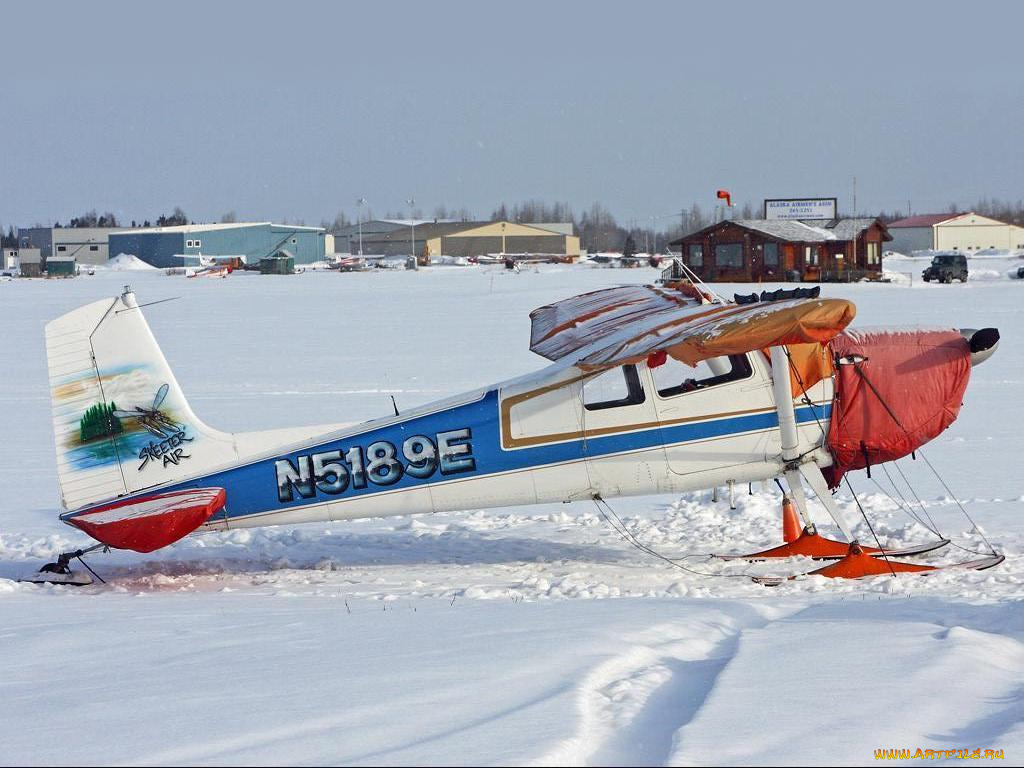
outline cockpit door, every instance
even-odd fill
[[[668,466],[671,472],[680,475],[711,471],[743,464],[764,462],[772,435],[777,429],[770,375],[761,355],[754,353],[709,359],[691,367],[669,357],[664,364],[649,369],[653,400],[663,436]]]
[[[659,422],[649,381],[636,365],[625,365],[603,371],[585,379],[581,389],[582,405],[582,447],[593,487],[604,495],[655,493],[666,489],[667,467]]]

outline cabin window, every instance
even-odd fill
[[[714,245],[715,260],[716,266],[720,267],[737,268],[742,268],[744,264],[743,257],[743,245],[740,243],[724,243]]]
[[[67,248],[67,247],[63,245],[59,245],[57,248],[58,253],[59,252],[66,252]]]
[[[98,246],[94,245],[92,245],[88,247],[91,252],[95,252],[98,251]]]
[[[194,240],[194,247],[199,248],[201,247],[201,240]]]
[[[651,369],[657,391],[660,397],[669,397],[709,388],[729,382],[749,378],[752,374],[752,368],[746,355],[733,355],[713,358],[702,361],[693,367],[669,357],[664,365]]]
[[[611,369],[585,382],[583,388],[583,400],[586,410],[597,410],[644,403],[645,397],[635,365],[627,365]]]
[[[763,257],[764,265],[769,266],[777,266],[779,262],[778,255],[778,243],[764,243]]]
[[[879,243],[873,242],[869,242],[867,245],[867,265],[874,265],[880,263],[879,254]]]
[[[690,244],[688,247],[688,262],[690,266],[703,267],[703,244]]]
[[[805,260],[805,265],[812,266],[816,266],[818,263],[818,251],[817,247],[805,246],[805,252],[804,256]]]

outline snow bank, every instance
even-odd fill
[[[912,277],[910,273],[906,272],[899,272],[883,269],[882,274],[882,280],[891,284],[895,284],[903,286],[908,286],[912,284]]]
[[[150,271],[159,269],[130,254],[121,253],[116,256],[111,258],[105,264],[95,267],[98,269],[103,269],[116,272],[131,271]]]

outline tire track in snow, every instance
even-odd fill
[[[656,625],[635,636],[624,639],[625,648],[622,653],[596,667],[579,685],[578,700],[580,720],[576,735],[554,751],[535,761],[533,765],[664,765],[673,753],[676,734],[695,716],[714,687],[718,676],[735,654],[742,630],[762,627],[792,611],[777,606],[773,609],[748,605],[734,605],[723,609],[718,617],[692,622],[681,619]]]
[[[856,602],[814,604],[787,618],[741,632],[734,656],[696,716],[678,732],[670,765],[744,764],[767,765],[791,762],[796,748],[802,762],[817,765],[831,762],[868,763],[875,747],[917,747],[938,749],[1019,747],[1022,735],[1020,670],[1024,667],[1024,648],[1019,629],[1020,603],[985,606],[962,606],[953,614],[949,605],[920,601]],[[769,692],[767,699],[750,692]]]

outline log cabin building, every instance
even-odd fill
[[[727,282],[796,281],[847,281],[881,277],[882,244],[892,239],[885,225],[876,218],[839,218],[830,220],[724,220],[671,242],[671,246],[680,246],[682,259],[702,280]]]

